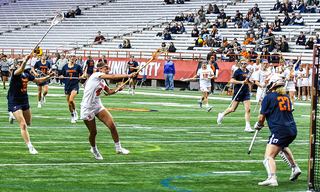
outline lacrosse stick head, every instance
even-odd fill
[[[267,82],[266,86],[267,92],[269,92],[273,89],[280,86],[284,86],[285,84],[285,77],[283,75],[279,74],[274,74],[270,76],[269,77],[266,81]]]
[[[181,78],[180,81],[184,82],[189,81],[188,77],[187,79]]]
[[[64,20],[64,13],[63,15],[62,11],[57,10],[56,13],[56,15],[51,22],[51,25],[56,25],[62,20]]]

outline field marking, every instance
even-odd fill
[[[154,164],[186,164],[205,163],[255,163],[259,162],[259,163],[263,162],[263,159],[259,160],[229,160],[217,161],[219,160],[213,161],[215,160],[207,161],[170,161],[164,162],[166,161],[158,162],[128,162],[108,163],[53,163],[35,164],[0,164],[0,167],[15,166],[73,166],[92,165],[135,165]],[[303,161],[308,161],[308,159],[297,159],[294,161],[305,162]],[[277,162],[284,161],[282,160],[274,160]]]
[[[211,173],[218,174],[231,174],[244,173],[251,173],[251,171],[226,171],[222,172],[213,172]]]
[[[224,135],[210,135],[213,136],[236,136],[236,134],[226,134]]]
[[[193,134],[203,134],[212,133],[210,132],[188,132],[186,133]]]

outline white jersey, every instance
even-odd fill
[[[260,84],[265,85],[265,81],[270,74],[270,72],[268,70],[264,71],[261,69],[260,69],[254,73],[253,76],[253,80],[255,81],[259,81]]]
[[[87,81],[84,89],[83,98],[82,97],[81,107],[92,107],[98,105],[100,105],[101,101],[100,98],[100,94],[103,92],[106,85],[106,83],[104,79],[98,78],[101,76],[106,74],[104,73],[98,72],[94,72]]]
[[[288,85],[291,84],[295,84],[296,80],[296,75],[297,77],[298,73],[297,71],[290,72],[289,68],[288,70],[287,68],[282,74],[287,78],[285,79],[289,79],[288,81]]]
[[[260,70],[258,69],[261,69],[261,65],[259,64],[258,66],[255,62],[251,67],[250,69],[248,68],[251,72],[252,70],[252,76],[251,74],[250,81],[254,80],[253,79],[253,77],[254,77],[256,72]]]
[[[287,68],[287,66],[282,66],[284,67],[280,66],[278,67],[276,67],[276,73],[281,74],[285,73],[284,72]]]
[[[210,87],[211,85],[211,80],[209,79],[208,78],[213,75],[214,75],[213,70],[210,68],[205,69],[207,70],[203,70],[202,68],[198,70],[197,75],[200,79],[200,87]]]
[[[275,74],[276,72],[276,68],[273,67],[275,66],[271,66],[270,68],[270,65],[267,69],[270,74]]]
[[[33,68],[36,62],[40,60],[37,59],[37,57],[33,57],[31,60],[30,64],[32,68]]]

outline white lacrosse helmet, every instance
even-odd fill
[[[275,73],[277,74],[273,74],[267,78],[266,87],[268,91],[276,87],[283,86],[285,85],[285,77],[283,75],[279,74]]]

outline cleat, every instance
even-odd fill
[[[77,121],[79,119],[77,111],[75,111],[74,114],[74,119]]]
[[[35,150],[35,149],[32,145],[29,149],[29,153],[32,154],[38,154],[37,150]]]
[[[219,113],[218,115],[217,124],[220,125],[221,125],[221,123],[224,118],[223,113]]]
[[[296,180],[301,173],[301,171],[297,164],[296,163],[295,167],[292,168],[292,172],[289,180],[292,181]]]
[[[99,152],[98,151],[94,152],[93,152],[92,148],[90,151],[91,151],[95,158],[95,159],[99,160],[103,160],[103,158]]]
[[[119,148],[121,149],[116,149],[117,154],[123,153],[122,154],[126,155],[130,153],[130,151],[125,149],[126,148]]]
[[[46,103],[45,95],[44,97],[42,94],[42,103]]]
[[[254,131],[249,124],[248,126],[245,126],[247,127],[243,130],[246,132],[253,133]]]
[[[207,107],[207,112],[210,112],[212,108],[211,107]]]
[[[278,186],[277,178],[270,178],[272,177],[269,178],[266,180],[262,182],[259,182],[258,185],[263,186]]]
[[[38,103],[38,104],[37,108],[41,108],[41,103]]]
[[[14,123],[14,119],[15,121],[16,119],[11,111],[10,113],[9,111],[9,123],[12,124]]]
[[[202,101],[200,100],[197,102],[200,104],[200,108],[202,108]]]
[[[76,123],[76,121],[73,115],[71,118],[71,123]]]

